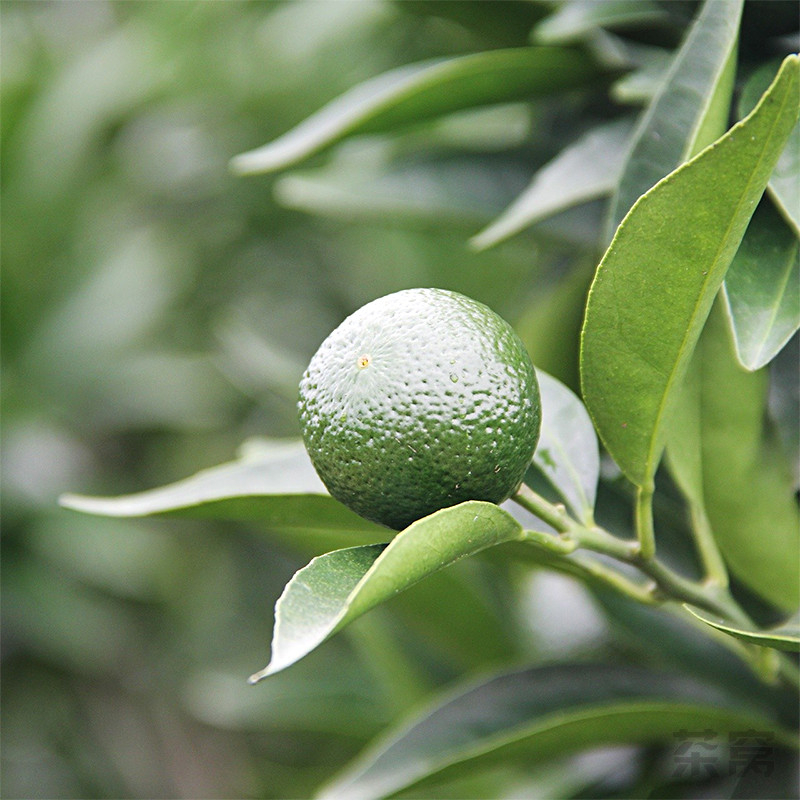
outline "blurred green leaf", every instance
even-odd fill
[[[668,176],[638,201],[618,230],[597,271],[588,299],[582,339],[581,374],[584,400],[604,443],[625,475],[638,486],[650,486],[664,447],[664,425],[714,298],[800,109],[795,102],[800,80],[800,58],[787,57],[777,78],[754,112],[706,150]]]
[[[385,529],[363,519],[329,496],[313,468],[302,443],[294,440],[281,441],[253,440],[244,447],[238,460],[202,471],[191,477],[163,487],[135,494],[109,498],[66,494],[60,500],[62,506],[86,513],[117,517],[135,517],[173,515],[222,519],[254,520],[282,530],[303,529],[330,529],[347,533],[385,537]]]
[[[376,545],[339,550],[317,557],[292,578],[275,606],[276,617],[270,664],[250,679],[255,682],[288,667],[359,616],[429,575],[464,557],[500,543],[521,538],[522,528],[510,515],[493,504],[480,501],[469,501],[459,505],[441,510],[414,523],[396,536],[390,545]]]
[[[767,365],[783,347],[800,326],[800,241],[771,203],[762,202],[757,209],[727,274],[724,285],[724,294],[731,321],[738,359],[746,369],[755,370]]]
[[[573,41],[593,32],[600,27],[623,28],[644,23],[662,22],[668,20],[668,14],[664,8],[652,0],[604,0],[600,2],[593,0],[565,0],[555,12],[537,25],[532,34],[533,41],[544,44],[555,44]]]
[[[57,512],[52,517],[43,515],[37,528],[30,533],[30,545],[42,560],[54,564],[60,574],[78,579],[82,583],[97,587],[121,597],[128,597],[141,601],[158,601],[168,597],[185,554],[173,538],[154,525],[147,526],[140,521],[109,520],[84,517],[77,524],[74,515]]]
[[[265,684],[256,694],[242,679],[240,671],[207,669],[190,676],[183,687],[183,699],[190,713],[206,724],[220,728],[245,731],[277,730],[283,732],[295,730],[315,731],[330,735],[345,735],[359,739],[368,739],[392,720],[380,688],[350,651],[328,653],[328,669],[322,675],[311,662]]]
[[[539,800],[558,800],[579,795],[580,790],[592,787],[604,777],[601,772],[579,768],[583,765],[574,763],[575,759],[569,760],[561,759],[533,768],[529,765],[509,765],[497,764],[475,773],[435,782],[426,789],[427,797],[434,797],[438,800],[484,800],[491,797],[516,798],[535,798]],[[408,789],[392,796],[400,800],[419,800],[420,796],[413,786]],[[618,760],[615,767],[620,768],[621,764]]]
[[[679,485],[704,515],[729,566],[742,582],[777,606],[791,612],[800,602],[800,578],[797,567],[800,557],[800,517],[794,495],[793,480],[765,426],[764,413],[768,376],[764,370],[749,373],[740,367],[732,351],[721,307],[713,311],[696,348],[683,389],[679,394],[668,434],[668,464]]]
[[[732,730],[752,728],[775,733],[776,742],[794,744],[794,734],[779,728],[760,713],[733,702],[716,689],[675,674],[604,664],[555,664],[504,674],[449,693],[414,717],[386,733],[319,794],[320,800],[378,800],[411,786],[422,792],[429,777],[468,775],[472,771],[497,762],[511,763],[516,757],[528,764],[564,756],[600,744],[671,741],[681,729],[711,729],[720,735]]]
[[[518,657],[520,651],[521,627],[524,623],[508,613],[508,606],[514,590],[502,568],[490,569],[483,559],[463,559],[447,568],[430,575],[393,599],[390,607],[383,609],[390,617],[382,616],[375,609],[366,617],[362,617],[356,627],[348,629],[351,634],[363,631],[365,624],[374,631],[379,628],[383,639],[394,637],[401,641],[410,633],[418,640],[413,655],[413,669],[423,671],[421,647],[446,668],[460,674]],[[402,663],[393,663],[394,672],[402,671],[407,677],[412,671],[407,660]],[[398,636],[397,623],[405,634]]]
[[[700,680],[706,680],[709,673],[709,665],[713,663],[714,683],[743,702],[769,709],[786,724],[794,725],[794,711],[788,708],[786,701],[793,691],[764,683],[741,658],[742,643],[722,640],[728,637],[710,637],[707,631],[682,606],[672,605],[656,607],[634,603],[605,587],[597,587],[592,596],[608,620],[613,637],[611,646],[615,648],[630,649],[644,664],[656,669],[675,669],[694,676]]]
[[[559,381],[537,369],[542,406],[542,421],[540,438],[532,462],[546,477],[563,498],[579,520],[591,525],[592,523],[599,469],[599,454],[597,438],[587,411],[577,396]]]
[[[596,249],[584,254],[573,249],[568,255],[558,254],[555,264],[559,269],[557,282],[548,283],[543,280],[537,281],[536,291],[531,297],[515,325],[536,366],[559,379],[574,391],[580,386],[578,367],[581,331],[587,296],[596,267]]]
[[[796,235],[800,237],[800,121],[792,131],[773,171],[768,187],[770,194],[787,221],[793,228]],[[739,112],[742,117],[752,110],[776,73],[780,65],[773,62],[765,65],[755,72],[745,85],[740,96]]]
[[[124,23],[109,31],[108,35],[84,42],[83,51],[51,74],[45,86],[33,98],[23,117],[19,151],[14,166],[14,176],[20,181],[19,190],[24,201],[49,205],[76,185],[86,173],[94,148],[107,128],[120,122],[133,106],[154,98],[174,76],[174,59],[162,41],[150,36],[146,26]]]
[[[290,131],[267,145],[233,158],[232,167],[238,174],[252,174],[278,170],[296,163],[351,135],[394,131],[401,126],[415,123],[463,109],[493,103],[502,103],[579,86],[592,77],[591,60],[582,53],[564,48],[548,47],[542,48],[528,47],[483,52],[455,58],[409,65],[386,73],[356,87],[333,101]]]
[[[651,102],[663,84],[667,73],[671,65],[674,53],[664,48],[635,44],[625,41],[625,54],[634,63],[635,67],[631,72],[617,80],[611,87],[610,92],[613,99],[619,103],[644,105]]]
[[[611,193],[617,184],[626,153],[626,143],[631,130],[630,120],[624,119],[597,127],[563,150],[551,161],[538,171],[528,188],[494,221],[470,240],[475,249],[484,249],[500,242],[539,220],[570,207]]]
[[[125,652],[126,644],[134,639],[137,620],[132,608],[107,602],[101,594],[89,590],[79,582],[46,563],[36,561],[25,564],[15,564],[13,570],[3,570],[3,629],[8,642],[15,641],[23,642],[46,661],[81,674],[94,675],[113,672]]]
[[[437,224],[471,226],[484,223],[501,210],[507,196],[503,180],[499,179],[497,167],[488,168],[476,160],[461,159],[417,161],[405,164],[391,164],[383,149],[358,142],[359,147],[350,147],[331,164],[321,169],[290,173],[276,182],[274,192],[276,200],[286,207],[319,215],[348,220],[384,222],[395,226],[404,221],[425,227]]]
[[[613,232],[636,200],[666,175],[720,136],[726,128],[735,73],[738,32],[743,0],[706,0],[683,44],[675,56],[659,90],[641,119],[633,136],[633,143],[610,211],[609,232]]]
[[[800,652],[800,615],[794,615],[791,619],[780,625],[767,629],[760,629],[753,627],[734,626],[725,620],[712,617],[689,606],[686,606],[687,610],[704,623],[716,629],[752,644],[793,652]]]
[[[521,3],[516,0],[495,0],[490,4],[473,0],[394,0],[399,9],[407,13],[438,17],[450,20],[467,29],[489,43],[498,42],[523,44],[527,42],[528,32],[534,23],[548,12],[540,2]]]

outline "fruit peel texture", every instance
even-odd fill
[[[438,289],[409,289],[375,300],[348,317],[321,345],[301,380],[299,410],[305,443],[315,468],[331,495],[364,517],[398,530],[437,510],[471,499],[498,503],[508,498],[522,481],[538,440],[541,414],[538,387],[530,357],[512,327],[484,305],[456,293]]]

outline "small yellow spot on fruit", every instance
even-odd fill
[[[359,369],[364,369],[370,365],[370,357],[367,353],[359,357],[357,363]]]

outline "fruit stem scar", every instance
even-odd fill
[[[363,369],[369,366],[371,360],[369,354],[364,354],[359,357],[357,361],[357,365],[359,369]]]

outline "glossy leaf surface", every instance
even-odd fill
[[[191,477],[163,487],[139,493],[116,497],[93,497],[71,494],[62,496],[60,501],[62,506],[86,513],[116,517],[138,517],[162,515],[174,515],[260,521],[283,529],[302,528],[332,529],[384,535],[384,529],[363,519],[329,496],[313,468],[302,441],[252,441],[244,447],[238,460],[202,471]]]
[[[578,519],[588,524],[592,522],[599,471],[599,452],[597,438],[588,413],[578,397],[562,383],[541,370],[537,370],[542,406],[542,424],[540,437],[533,459],[534,465],[543,473],[558,492]]]
[[[510,763],[516,756],[531,764],[603,744],[673,741],[676,730],[711,728],[720,735],[732,730],[751,727],[775,732],[777,741],[792,741],[794,737],[745,707],[732,704],[720,691],[683,677],[622,666],[595,664],[554,664],[500,675],[456,692],[389,733],[367,750],[344,774],[320,793],[321,800],[370,800],[390,796],[411,785],[421,792],[432,777],[466,775],[471,771],[499,761]]]
[[[755,370],[767,365],[783,347],[800,326],[800,240],[771,203],[762,202],[754,215],[725,279],[724,292],[732,326],[738,359],[745,368]]]
[[[748,587],[781,608],[792,612],[800,602],[800,578],[797,567],[800,557],[800,522],[792,477],[766,427],[764,417],[768,377],[765,371],[747,372],[738,364],[730,343],[723,309],[718,304],[709,318],[678,399],[669,432],[668,463],[677,482],[706,519],[731,571]]]
[[[539,220],[570,207],[611,193],[617,184],[626,153],[626,142],[631,130],[631,124],[626,118],[594,129],[570,146],[561,151],[554,159],[537,172],[529,187],[489,226],[472,238],[471,245],[477,249],[484,249],[500,242]]]
[[[742,0],[706,0],[685,41],[673,59],[667,74],[634,133],[631,150],[611,209],[609,229],[613,231],[638,198],[687,159],[722,134],[726,126],[734,75],[736,47]]]
[[[800,652],[800,617],[796,615],[781,625],[768,629],[760,629],[753,627],[734,626],[728,621],[713,617],[690,607],[685,607],[697,618],[711,627],[754,645],[759,645],[792,652]]]
[[[772,198],[797,236],[800,236],[800,122],[798,122],[791,133],[768,184],[768,189]],[[767,64],[755,72],[745,85],[742,91],[739,104],[739,112],[742,117],[752,109],[776,72],[777,64]]]
[[[470,501],[437,512],[414,523],[398,534],[388,546],[380,545],[344,549],[325,554],[315,559],[292,578],[275,607],[276,618],[270,664],[250,679],[254,682],[288,667],[359,616],[426,577],[462,558],[503,542],[521,539],[522,528],[510,515],[493,504],[480,501]]]
[[[664,446],[664,424],[709,310],[798,113],[796,99],[800,81],[800,58],[787,57],[779,75],[754,111],[719,140],[663,180],[639,200],[622,223],[600,265],[590,291],[582,336],[581,375],[584,400],[604,443],[626,476],[639,487],[651,484]]]
[[[591,60],[580,52],[558,47],[528,47],[489,51],[448,59],[409,65],[381,75],[356,87],[333,101],[290,131],[267,145],[233,158],[232,168],[241,175],[274,171],[294,164],[352,135],[393,131],[400,127],[468,108],[511,101],[580,85],[591,76]]]

